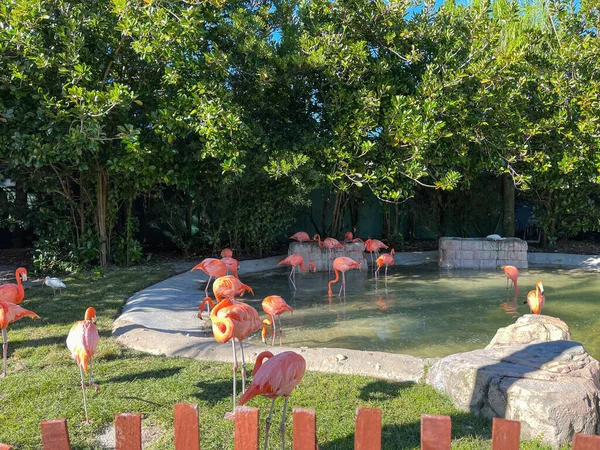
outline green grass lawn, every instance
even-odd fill
[[[173,449],[172,408],[176,402],[195,402],[200,406],[201,445],[203,449],[233,449],[233,422],[223,419],[224,413],[231,409],[231,364],[151,356],[120,347],[111,337],[111,323],[130,294],[169,276],[164,269],[143,267],[108,272],[103,276],[84,274],[65,279],[69,289],[54,298],[51,289],[38,284],[28,289],[22,306],[38,313],[42,320],[23,319],[9,327],[9,373],[7,379],[0,379],[0,442],[12,445],[19,449],[41,449],[40,421],[55,418],[67,418],[73,449],[101,448],[97,438],[119,412],[139,412],[143,414],[143,427],[151,432],[152,440],[144,449]],[[452,417],[454,448],[467,449],[490,448],[491,422],[456,410],[448,399],[426,385],[394,383],[367,377],[334,375],[308,372],[290,399],[290,406],[316,409],[318,441],[321,449],[352,449],[355,412],[358,406],[382,408],[383,412],[383,445],[385,449],[418,448],[420,414],[446,414]],[[88,391],[88,407],[92,425],[82,425],[84,417],[78,370],[64,343],[71,325],[82,318],[88,305],[96,307],[101,338],[94,364],[95,379],[101,386],[101,392]],[[281,448],[278,429],[283,401],[278,400],[269,448]],[[258,398],[248,403],[261,409],[261,428],[268,412],[270,400]],[[545,448],[535,443],[524,443],[522,448]],[[288,435],[291,439],[291,413],[288,422]]]

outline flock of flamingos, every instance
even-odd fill
[[[242,342],[247,336],[260,330],[265,344],[268,333],[272,335],[271,345],[274,345],[276,330],[275,317],[279,317],[279,333],[281,345],[281,314],[293,310],[282,297],[275,295],[268,296],[261,302],[268,319],[261,320],[255,308],[237,299],[249,291],[253,293],[251,288],[240,281],[237,275],[239,264],[233,257],[232,251],[226,248],[221,253],[221,259],[207,258],[190,270],[203,270],[209,277],[205,291],[205,297],[199,307],[198,315],[201,319],[204,308],[208,308],[215,340],[220,343],[232,342],[233,358],[233,412],[226,413],[225,418],[233,418],[236,404],[243,405],[259,394],[272,400],[266,426],[265,450],[268,443],[270,425],[276,397],[285,397],[280,430],[284,449],[285,419],[289,396],[302,379],[306,368],[306,362],[302,356],[292,351],[286,351],[275,355],[267,350],[257,355],[252,383],[246,391],[246,369]],[[80,373],[84,409],[86,419],[84,423],[89,423],[86,400],[86,387],[94,387],[98,392],[99,388],[94,382],[92,370],[92,358],[96,351],[99,337],[96,321],[96,310],[90,306],[85,312],[84,320],[76,322],[69,332],[66,343],[72,357],[77,363]],[[3,371],[0,377],[6,377],[8,348],[7,325],[24,317],[39,318],[37,314],[18,305],[24,300],[24,290],[22,282],[27,280],[27,270],[19,267],[15,272],[16,284],[9,283],[0,285],[0,325],[3,341]],[[343,243],[361,241],[370,254],[376,276],[383,265],[388,266],[394,264],[394,251],[378,255],[379,250],[389,248],[377,239],[362,240],[347,232]],[[336,277],[328,283],[328,295],[332,295],[331,285],[339,281],[339,272],[343,273],[339,296],[345,289],[345,272],[354,268],[361,269],[361,264],[348,257],[337,257],[333,262],[332,267]],[[317,233],[312,240],[306,232],[299,232],[290,237],[299,242],[318,242],[319,247],[329,249],[331,261],[334,248],[344,248],[343,244],[332,238],[321,239]],[[526,302],[533,314],[540,314],[545,301],[543,283],[538,281],[535,289],[528,293]],[[295,290],[295,272],[297,267],[302,271],[316,268],[313,262],[304,263],[303,257],[293,253],[278,264],[292,266],[289,277]],[[236,379],[238,367],[236,340],[240,348],[241,360],[242,395],[236,403]],[[502,266],[508,280],[512,281],[516,296],[518,292],[517,281],[520,272],[513,266]],[[212,286],[215,302],[208,294],[208,287],[212,277],[216,278]],[[89,376],[86,385],[84,373]]]

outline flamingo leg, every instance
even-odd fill
[[[232,343],[233,357],[234,361],[233,372],[233,412],[232,414],[226,413],[225,417],[228,418],[232,418],[234,413],[235,413],[236,401],[236,376],[238,365],[237,361],[237,357],[235,345],[235,341],[232,337],[231,341]]]
[[[86,398],[85,384],[84,377],[83,369],[81,365],[79,365],[81,381],[81,385],[83,396],[83,401],[85,414],[85,418],[86,418],[84,423],[88,424],[89,422],[87,407]]]
[[[243,347],[243,341],[238,341],[241,351],[242,367],[241,371],[242,377],[242,392],[245,393],[246,373],[246,369],[244,352]]]
[[[345,272],[342,272],[342,284],[340,288],[340,290],[338,296],[342,296],[341,295],[342,290],[344,290],[344,295],[345,293]]]
[[[292,270],[291,270],[289,278],[294,288],[294,290],[297,290],[297,288],[295,284],[295,272],[296,266],[292,266]]]
[[[89,381],[88,385],[91,387],[94,387],[97,393],[100,389],[99,386],[95,383],[94,382],[92,368],[92,362],[90,359],[89,364]]]
[[[277,332],[276,325],[275,321],[274,316],[271,315],[270,317],[272,325],[273,325],[273,331],[272,342],[272,346],[274,346],[274,342],[276,333]]]
[[[275,398],[273,398],[272,401],[269,414],[266,420],[266,428],[265,437],[264,450],[267,450],[268,443],[269,437],[269,431],[270,429],[272,416],[274,408]]]
[[[280,430],[282,442],[282,450],[285,450],[285,420],[289,397],[285,397],[284,406],[282,417],[282,421],[281,423]]]
[[[210,282],[212,278],[212,275],[210,275],[206,285],[205,292],[205,296],[208,297],[208,289]],[[207,304],[207,309],[209,312],[209,308]]]
[[[280,342],[280,346],[282,346],[282,328],[281,321],[281,317],[280,315],[278,316],[279,322],[279,330]]]
[[[2,329],[3,347],[3,372],[0,378],[2,378],[6,377],[7,373],[7,364],[8,344],[7,331],[6,329]]]
[[[510,288],[509,287],[509,280],[507,276],[506,281],[506,289]]]
[[[385,273],[385,277],[387,282],[387,275],[388,265],[386,263]]]

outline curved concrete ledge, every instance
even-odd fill
[[[584,255],[560,253],[536,253],[528,253],[528,261],[531,266],[546,266],[576,268],[600,269],[600,255]]]
[[[202,360],[215,360],[231,362],[231,347],[227,344],[218,344],[213,340],[210,320],[200,320],[197,316],[197,307],[204,296],[203,288],[208,278],[202,271],[193,271],[187,271],[151,286],[135,294],[127,301],[122,314],[113,324],[113,335],[120,344],[136,350],[158,355],[187,357]],[[306,360],[308,369],[329,372],[372,376],[400,381],[420,382],[424,379],[426,367],[438,359],[420,358],[407,355],[387,353],[325,348],[304,348],[268,347],[275,352],[292,350],[302,353]],[[285,255],[265,259],[240,261],[240,275],[275,269]],[[395,254],[395,262],[399,265],[425,264],[437,260],[437,251],[429,252],[409,252]],[[247,353],[249,361],[267,346],[262,346],[257,334],[247,341]]]

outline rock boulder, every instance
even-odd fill
[[[557,447],[572,439],[573,434],[579,432],[593,434],[597,432],[599,427],[600,363],[589,355],[581,344],[560,338],[570,338],[568,327],[560,320],[547,316],[534,316],[526,315],[510,326],[499,330],[490,344],[484,349],[448,356],[435,363],[428,371],[427,382],[440,391],[450,396],[457,407],[489,418],[498,417],[521,421],[521,439],[541,439],[552,446]]]

